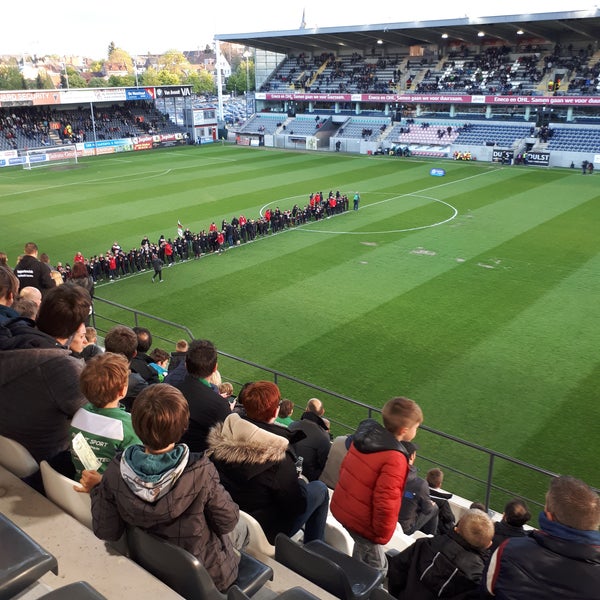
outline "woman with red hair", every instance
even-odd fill
[[[323,539],[329,499],[327,487],[320,481],[307,482],[299,476],[298,459],[291,445],[306,435],[302,431],[293,432],[274,422],[279,413],[281,394],[276,384],[268,381],[257,381],[244,386],[238,397],[245,411],[244,417],[235,412],[211,429],[207,438],[210,456],[218,470],[222,484],[242,510],[252,515],[261,525],[271,544],[279,531],[290,537],[304,527],[304,541]]]

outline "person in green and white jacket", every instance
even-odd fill
[[[70,430],[71,438],[81,432],[101,464],[97,471],[97,478],[116,454],[133,444],[141,444],[133,428],[130,415],[119,402],[127,394],[129,374],[129,363],[123,355],[109,352],[105,352],[87,362],[80,376],[80,387],[83,394],[89,402],[77,411],[72,418]],[[72,459],[76,470],[75,480],[81,479],[84,468],[75,451],[71,448]]]

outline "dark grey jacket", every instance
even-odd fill
[[[120,474],[121,453],[108,465],[100,484],[91,491],[94,533],[101,539],[116,541],[124,533],[126,525],[137,526],[187,550],[198,558],[208,571],[219,590],[225,591],[237,578],[239,559],[227,534],[235,528],[239,518],[239,509],[220,483],[214,464],[202,455],[191,453],[186,467],[169,492],[154,502],[146,502],[132,491]]]

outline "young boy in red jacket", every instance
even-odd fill
[[[401,442],[413,440],[423,419],[422,409],[413,401],[399,396],[387,401],[382,410],[383,426],[373,419],[368,419],[361,422],[354,436],[349,450],[341,465],[338,483],[335,488],[330,507],[333,515],[349,532],[355,542],[353,556],[385,573],[387,569],[387,561],[383,547],[391,538],[396,527],[408,469],[408,452]]]

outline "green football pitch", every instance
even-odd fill
[[[335,190],[361,196],[360,209],[315,222],[164,270],[165,283],[152,285],[148,271],[97,287],[96,295],[188,326],[196,336],[212,339],[220,350],[273,368],[377,407],[396,394],[414,398],[423,408],[426,425],[555,472],[572,474],[597,487],[600,431],[600,177],[573,170],[321,153],[306,153],[212,145],[138,154],[127,153],[82,160],[76,165],[28,170],[0,169],[1,247],[13,266],[26,241],[33,241],[55,261],[70,262],[78,249],[88,256],[105,252],[116,240],[126,251],[144,238],[175,237],[178,221],[195,232],[234,216],[256,217],[266,207],[286,209],[307,203],[310,192]],[[468,472],[473,465],[485,473],[487,463],[434,440],[424,431],[416,437],[423,454]],[[326,415],[349,424],[363,417],[346,404],[330,402]],[[300,407],[309,399],[282,385],[282,391]],[[504,466],[508,481],[525,488],[530,483]],[[534,483],[532,493],[539,497],[547,482]],[[446,169],[443,178],[429,175],[433,167]],[[225,379],[237,376],[222,370]]]

